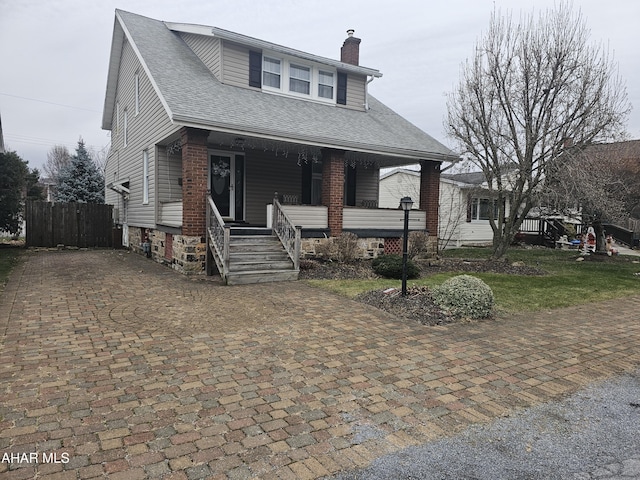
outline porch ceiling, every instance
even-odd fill
[[[312,144],[305,144],[269,138],[265,138],[247,135],[216,131],[211,131],[208,138],[209,147],[227,149],[235,151],[269,151],[279,156],[299,158],[301,161],[318,160],[322,158],[322,148],[330,148],[343,149],[337,146],[328,146]],[[407,156],[393,156],[363,149],[364,150],[345,150],[346,161],[356,164],[375,165],[383,168],[388,167],[394,167],[411,165],[417,163],[422,158]],[[179,135],[173,135],[162,141],[162,145],[167,146],[179,140]]]

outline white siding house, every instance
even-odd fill
[[[485,193],[486,183],[481,172],[457,174],[440,174],[440,186],[438,234],[440,248],[467,246],[487,245],[492,243],[493,234],[488,218],[493,204]],[[381,208],[398,208],[399,200],[404,196],[410,196],[414,201],[414,205],[419,204],[420,196],[420,171],[397,168],[381,175],[379,189],[380,189],[379,204]]]

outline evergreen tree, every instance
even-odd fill
[[[22,213],[24,205],[23,199],[26,182],[26,177],[29,172],[26,161],[24,161],[14,152],[5,152],[0,154],[0,230],[15,234],[20,233],[22,218]]]
[[[84,141],[80,139],[77,146],[75,155],[72,156],[69,164],[61,169],[58,174],[56,189],[56,200],[60,202],[99,203],[104,203],[104,178],[89,154],[85,148]]]

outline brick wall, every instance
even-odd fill
[[[182,233],[188,236],[204,236],[206,228],[206,196],[208,188],[208,154],[207,143],[208,131],[185,127],[181,130],[182,153],[182,176],[183,180],[182,189],[183,212]]]
[[[361,42],[361,39],[352,36],[354,31],[349,31],[350,34],[346,40],[345,40],[341,49],[341,60],[342,62],[354,65],[359,65],[359,46]]]
[[[437,237],[438,225],[438,214],[440,175],[440,162],[430,161],[421,161],[420,192],[420,209],[426,211],[426,228],[430,237]]]
[[[344,194],[344,151],[329,149],[324,149],[323,154],[322,191],[322,204],[328,207],[328,226],[332,237],[339,236],[342,232],[343,216]]]

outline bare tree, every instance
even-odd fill
[[[585,149],[569,148],[562,154],[561,161],[555,162],[549,169],[543,197],[547,206],[564,215],[578,214],[582,222],[593,226],[596,234],[596,250],[605,252],[604,221],[626,227],[633,207],[640,193],[640,181],[638,177],[640,166],[637,161],[633,162],[633,153],[634,142],[619,142],[615,143],[591,145]]]
[[[90,148],[89,151],[90,155],[97,167],[104,177],[106,167],[106,163],[108,158],[109,152],[109,145],[104,146],[98,150],[97,148]]]
[[[71,163],[71,156],[66,146],[60,145],[54,145],[47,154],[47,160],[44,165],[43,169],[45,176],[57,183],[58,173]]]
[[[620,136],[630,107],[624,83],[617,74],[616,66],[608,52],[602,45],[589,43],[589,31],[580,13],[574,13],[566,2],[537,16],[524,14],[517,22],[497,11],[493,13],[487,33],[478,41],[473,58],[463,65],[459,86],[448,96],[447,133],[459,144],[461,153],[482,170],[487,180],[489,191],[498,206],[497,218],[490,219],[493,236],[493,256],[500,257],[506,252],[526,215],[536,203],[538,193],[544,184],[547,171],[552,162],[557,161],[568,138],[578,147]]]

